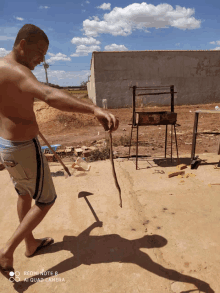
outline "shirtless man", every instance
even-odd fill
[[[18,195],[18,201],[17,205],[20,224],[12,236],[0,251],[0,270],[5,276],[9,278],[9,272],[14,271],[13,266],[13,254],[17,246],[25,239],[26,249],[25,255],[30,258],[40,248],[53,243],[53,238],[35,239],[32,233],[33,229],[41,222],[54,203],[57,197],[47,161],[41,150],[40,144],[37,138],[39,131],[35,115],[33,109],[34,97],[45,102],[49,105],[62,111],[85,113],[94,114],[106,131],[114,131],[118,128],[119,122],[115,116],[108,112],[103,110],[96,106],[81,102],[64,91],[49,87],[37,81],[31,70],[43,61],[49,45],[48,39],[45,33],[40,29],[33,25],[26,24],[19,31],[16,38],[13,49],[8,55],[0,59],[0,161],[7,168]],[[31,207],[32,198],[36,203]]]

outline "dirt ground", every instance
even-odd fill
[[[11,283],[0,274],[1,292],[5,293],[18,292],[38,293],[42,292],[111,293],[180,293],[193,292],[220,293],[219,279],[220,269],[220,216],[219,212],[220,204],[220,169],[215,167],[219,160],[217,153],[218,137],[213,135],[204,135],[198,138],[196,154],[203,160],[198,169],[190,170],[190,161],[194,111],[198,109],[214,109],[216,104],[210,105],[176,106],[175,110],[178,114],[177,131],[180,161],[188,166],[183,176],[168,178],[168,173],[176,171],[177,160],[164,159],[164,146],[165,126],[142,127],[140,131],[142,144],[139,151],[150,156],[139,158],[139,170],[135,170],[135,159],[118,158],[114,160],[117,175],[122,194],[123,207],[119,207],[118,192],[115,185],[109,160],[91,162],[90,172],[71,168],[72,163],[70,158],[65,158],[66,165],[72,172],[72,176],[65,179],[63,167],[57,162],[49,163],[52,177],[58,197],[56,202],[46,217],[34,232],[35,238],[52,237],[56,240],[53,245],[42,250],[33,258],[29,259],[24,256],[25,248],[24,241],[19,245],[14,254],[14,267],[17,275],[15,284]],[[105,133],[92,115],[68,114],[52,108],[40,102],[35,104],[35,110],[40,130],[51,144],[79,146],[86,145],[105,137]],[[0,248],[7,241],[19,223],[16,213],[17,195],[6,169],[0,172],[1,187],[0,224],[1,229]],[[130,122],[132,109],[112,109],[112,113],[120,118],[119,130],[112,134],[116,142],[121,137],[130,136]],[[199,131],[219,131],[218,114],[204,115],[199,121]],[[113,149],[118,151],[119,157],[128,152],[128,147],[118,146]],[[154,109],[167,110],[168,106]],[[132,147],[133,155],[136,149]]]
[[[50,144],[61,144],[61,146],[70,146],[79,147],[83,145],[90,146],[93,142],[104,138],[108,138],[102,127],[94,117],[93,115],[64,112],[50,107],[46,104],[42,102],[36,102],[34,108],[38,124],[43,135],[46,137]],[[184,154],[190,154],[192,146],[192,137],[194,121],[194,112],[199,109],[214,110],[217,104],[207,104],[205,105],[199,105],[175,106],[175,111],[177,114],[177,128],[176,126],[179,155]],[[141,126],[139,129],[139,154],[144,155],[156,156],[164,155],[165,151],[165,126]],[[109,109],[109,111],[119,118],[120,124],[119,129],[113,133],[113,141],[116,145],[114,149],[118,154],[118,156],[126,156],[128,153],[128,147],[131,131],[131,127],[130,123],[132,118],[132,108],[125,108],[121,109]],[[214,134],[210,135],[206,135],[202,134],[197,137],[197,141],[196,152],[201,153],[207,152],[214,153],[218,151],[218,136]],[[219,115],[215,114],[203,114],[199,116],[198,132],[218,132],[220,128]],[[150,107],[143,109],[146,111],[170,111],[170,106],[158,107]],[[169,157],[171,153],[171,138],[170,133],[172,127],[168,126],[168,139],[167,156]],[[131,154],[135,155],[136,133],[136,129],[133,129]],[[173,156],[176,156],[175,140],[173,132]],[[123,145],[117,146],[119,141],[128,142]],[[44,145],[44,141],[40,140],[41,144]],[[220,111],[215,111],[220,114]]]

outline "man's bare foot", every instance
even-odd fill
[[[40,249],[50,245],[55,242],[54,241],[53,238],[49,237],[45,237],[47,238],[39,239],[35,239],[35,242],[32,243],[27,247],[26,248],[25,256],[27,257],[31,257],[35,255],[36,252],[40,250]]]
[[[13,256],[8,256],[6,252],[6,248],[5,250],[4,248],[0,250],[0,270],[2,274],[8,278],[10,277],[9,273],[12,271],[14,271],[13,266]]]

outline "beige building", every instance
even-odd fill
[[[87,86],[89,98],[98,106],[101,108],[107,99],[107,108],[118,108],[127,107],[132,105],[132,89],[128,88],[135,85],[139,87],[156,86],[167,86],[174,85],[175,95],[175,105],[220,102],[220,51],[215,50],[188,51],[173,50],[175,51],[131,51],[109,52],[93,52],[90,65],[91,75]],[[170,105],[170,95],[162,95],[158,96],[152,95],[143,97],[143,103],[153,105]]]

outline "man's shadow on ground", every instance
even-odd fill
[[[89,235],[92,230],[97,227],[102,227],[102,222],[95,222],[84,231],[77,236],[64,236],[63,241],[54,244],[38,252],[38,254],[55,253],[61,250],[67,250],[71,252],[73,256],[50,268],[47,271],[53,272],[58,271],[58,276],[38,275],[32,276],[24,281],[14,283],[14,288],[17,292],[22,293],[35,283],[30,280],[31,278],[38,279],[45,279],[49,277],[60,277],[59,274],[69,271],[83,264],[86,265],[115,262],[128,263],[132,263],[138,265],[144,269],[159,276],[169,280],[194,284],[200,291],[208,293],[215,292],[210,288],[209,284],[203,281],[180,273],[174,270],[168,269],[152,261],[148,255],[140,250],[140,248],[157,248],[165,246],[167,244],[167,240],[161,236],[157,235],[145,236],[139,239],[131,240],[123,238],[116,234],[105,235],[101,236],[91,236]],[[190,290],[189,293],[196,290]]]

